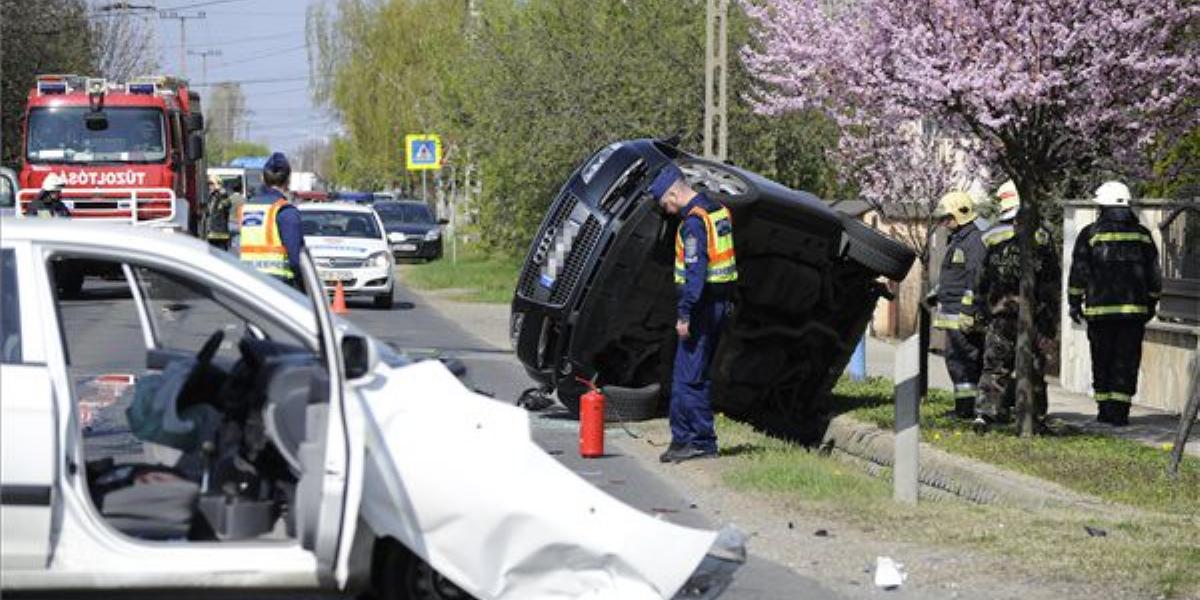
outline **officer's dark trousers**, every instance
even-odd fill
[[[1109,319],[1089,321],[1087,329],[1091,352],[1094,397],[1098,402],[1111,401],[1129,403],[1136,392],[1145,325],[1141,319]]]
[[[672,388],[669,413],[673,444],[689,444],[702,449],[715,452],[717,448],[710,397],[711,380],[708,373],[710,364],[729,305],[728,301],[723,299],[707,299],[703,297],[693,310],[689,328],[690,338],[678,340],[674,363]]]
[[[970,418],[974,416],[974,404],[977,391],[977,385],[981,374],[983,337],[977,334],[969,335],[957,329],[946,329],[946,347],[944,355],[945,361],[954,389],[956,412],[961,418]]]

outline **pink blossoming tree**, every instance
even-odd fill
[[[817,107],[834,115],[850,134],[864,130],[862,124],[896,123],[914,119],[930,119],[978,142],[981,156],[1014,180],[1024,201],[1017,229],[1022,258],[1020,333],[1017,346],[1017,406],[1021,435],[1032,434],[1032,361],[1035,341],[1032,310],[1035,282],[1031,265],[1034,229],[1046,194],[1068,171],[1142,164],[1151,145],[1165,147],[1200,119],[1200,59],[1198,53],[1200,5],[1186,0],[773,0],[743,0],[755,26],[755,40],[741,55],[760,85],[753,93],[759,110],[770,114]],[[885,161],[874,164],[875,170],[894,168]],[[862,143],[862,136],[850,135],[850,143]]]

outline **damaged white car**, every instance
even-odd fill
[[[473,393],[438,361],[411,362],[329,313],[317,270],[307,252],[300,263],[308,297],[245,268],[227,254],[178,234],[58,220],[5,221],[0,248],[0,384],[2,481],[0,581],[4,592],[94,590],[207,592],[260,590],[365,593],[377,598],[710,598],[720,594],[745,556],[739,535],[685,528],[651,517],[608,496],[560,465],[532,442],[526,412]],[[77,261],[111,263],[118,275],[90,283],[77,301],[57,294],[55,271]],[[117,324],[98,341],[98,327]]]

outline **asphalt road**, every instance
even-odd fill
[[[473,387],[501,402],[515,403],[522,391],[534,385],[510,352],[498,350],[451,321],[403,287],[397,288],[395,307],[389,310],[374,309],[369,301],[351,300],[348,318],[382,341],[415,354],[435,354],[460,359],[468,368],[467,379]],[[709,521],[690,499],[641,466],[635,458],[616,453],[592,461],[579,458],[577,450],[577,423],[560,413],[531,414],[535,442],[589,482],[630,505],[667,520],[691,527],[717,528],[722,524]],[[65,302],[61,312],[72,365],[71,372],[78,383],[95,374],[114,372],[143,373],[145,361],[140,328],[127,294],[120,292],[120,283],[89,280],[82,299]],[[814,581],[754,555],[751,541],[751,558],[722,598],[733,600],[830,599],[841,597]],[[129,433],[122,419],[124,405],[119,403],[99,411],[92,432],[85,436],[89,458],[105,455],[136,455],[140,445]],[[179,338],[182,346],[199,348],[209,331],[187,331],[186,324],[192,314],[198,316],[206,307],[195,304],[181,311]],[[228,331],[227,343],[241,332]]]

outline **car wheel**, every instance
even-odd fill
[[[634,388],[615,386],[604,386],[603,390],[605,398],[605,415],[606,421],[616,422],[621,421],[625,422],[642,421],[656,418],[660,416],[660,405],[661,387],[658,383],[640,388]]]
[[[844,246],[848,246],[845,253],[848,258],[894,281],[904,280],[915,258],[915,253],[906,246],[888,238],[857,221],[847,217],[843,219]]]
[[[393,299],[393,294],[394,290],[390,290],[384,295],[374,296],[373,303],[374,307],[380,309],[389,309],[393,307],[394,300]]]
[[[474,598],[439,573],[423,560],[394,539],[380,540],[377,547],[373,572],[374,582],[372,598],[379,600],[470,600]]]

